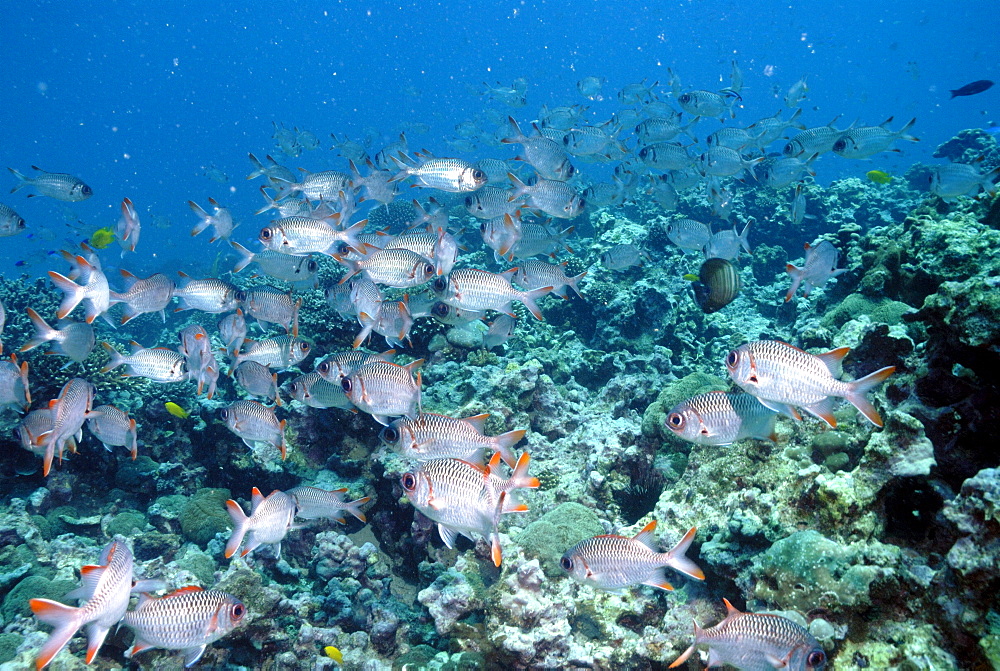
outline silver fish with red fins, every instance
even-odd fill
[[[368,413],[381,424],[388,425],[390,417],[416,417],[419,411],[421,392],[421,374],[419,369],[424,363],[424,359],[419,359],[404,366],[376,359],[361,365],[356,371],[341,379],[341,385],[349,400],[360,410]]]
[[[526,291],[522,291],[512,286],[511,281],[518,269],[514,268],[499,274],[475,268],[462,268],[453,271],[450,275],[439,277],[432,282],[432,288],[444,303],[471,310],[494,310],[514,316],[512,302],[516,300],[520,301],[536,319],[543,320],[542,314],[535,301],[553,290],[552,285]]]
[[[830,279],[845,273],[847,269],[837,269],[838,258],[839,254],[834,245],[825,239],[815,245],[805,244],[805,261],[802,268],[797,267],[790,263],[786,264],[786,272],[792,276],[792,284],[785,297],[785,302],[789,302],[796,292],[800,284],[804,284],[804,295],[808,296],[811,290],[822,286]]]
[[[458,458],[477,463],[483,463],[484,450],[489,449],[498,454],[507,465],[513,468],[517,460],[511,448],[524,437],[526,430],[515,430],[496,436],[484,436],[485,423],[490,415],[484,414],[458,419],[434,413],[421,413],[414,419],[400,418],[385,427],[379,436],[382,441],[400,454],[418,461],[424,461],[440,458]]]
[[[204,590],[200,587],[190,586],[175,591],[163,597],[155,598],[143,593],[135,609],[124,614],[121,623],[135,632],[135,640],[129,655],[134,655],[146,649],[157,648],[183,651],[185,667],[191,667],[200,659],[207,645],[225,636],[242,623],[247,609],[240,600],[233,596],[217,590]]]
[[[366,517],[359,507],[371,500],[368,496],[351,501],[344,501],[344,495],[348,490],[344,488],[331,491],[309,486],[299,486],[288,490],[287,494],[293,497],[297,503],[296,517],[303,519],[316,519],[325,518],[332,519],[340,523],[347,523],[342,512],[347,511],[361,522],[367,522]]]
[[[273,409],[256,401],[248,400],[239,400],[220,411],[220,415],[227,427],[245,443],[251,449],[255,449],[255,443],[267,443],[280,451],[283,461],[287,455],[287,445],[284,432],[286,420],[278,420]]]
[[[726,359],[726,366],[730,376],[745,391],[755,396],[766,406],[780,412],[798,417],[794,407],[802,407],[835,429],[837,422],[833,415],[833,408],[837,398],[843,398],[855,406],[870,422],[880,427],[884,424],[875,408],[864,395],[895,372],[895,366],[885,367],[853,382],[840,381],[841,362],[850,350],[846,346],[818,355],[813,355],[782,341],[762,340],[743,345],[729,352]]]
[[[697,646],[704,643],[709,646],[708,668],[728,665],[746,671],[772,671],[779,668],[788,671],[818,671],[826,667],[827,655],[814,637],[805,629],[791,620],[778,615],[741,612],[724,599],[727,610],[727,616],[715,626],[703,629],[694,623],[695,642],[668,667],[676,668],[685,662],[695,651]]]
[[[667,415],[665,425],[679,438],[700,445],[728,445],[745,438],[775,441],[777,437],[775,433],[776,412],[764,405],[755,397],[749,394],[714,391],[692,397],[673,407]]]
[[[633,537],[614,535],[601,535],[586,539],[567,551],[561,559],[560,565],[572,577],[580,582],[607,590],[616,590],[637,584],[644,584],[666,590],[673,590],[672,585],[666,579],[664,568],[669,567],[699,580],[704,580],[704,574],[698,566],[684,555],[695,537],[696,528],[691,528],[673,548],[666,552],[660,552],[653,536],[657,524],[655,520],[650,522]]]
[[[252,488],[252,511],[249,517],[235,500],[227,500],[226,506],[235,526],[225,549],[225,558],[232,558],[246,537],[246,544],[239,556],[244,557],[262,544],[276,544],[276,554],[280,559],[280,545],[288,531],[292,528],[297,504],[293,497],[282,491],[275,490],[265,498],[257,487]]]

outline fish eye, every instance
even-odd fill
[[[681,95],[678,99],[679,102],[683,104],[684,103],[689,103],[691,100],[691,95],[686,93]]]
[[[479,169],[475,169],[472,174],[474,181],[485,181],[486,177],[485,173]]]
[[[266,227],[261,230],[259,237],[262,240],[269,240],[273,237],[273,232],[270,227]]]
[[[350,378],[346,377],[341,380],[341,385],[345,393],[350,393],[352,388],[352,382]]]
[[[416,481],[415,476],[411,473],[407,473],[402,476],[401,480],[401,484],[406,491],[412,491],[415,489]]]
[[[846,141],[842,139],[838,139],[835,143],[833,147],[833,151],[841,151],[846,148]]]
[[[93,192],[90,186],[84,185],[82,189],[82,193],[85,195],[92,195]]]
[[[567,178],[571,178],[574,174],[575,176],[576,171],[575,167],[571,164],[567,164],[566,173]]]
[[[667,419],[668,425],[672,428],[679,429],[683,428],[684,424],[684,417],[679,413],[674,412],[669,415]]]
[[[247,299],[247,295],[245,291],[241,290],[237,290],[234,294],[235,300],[239,302],[245,302]]]
[[[424,275],[429,276],[435,274],[436,271],[433,265],[428,263],[424,265]]]
[[[24,219],[23,218],[18,220],[17,225],[18,228],[21,229],[25,228],[26,224]]]
[[[308,272],[312,273],[318,271],[318,263],[314,260],[310,259],[307,265]]]
[[[582,197],[581,196],[578,200],[580,209],[584,209],[586,206],[586,200]]]
[[[431,311],[433,315],[439,317],[443,318],[447,317],[450,311],[450,307],[448,304],[441,302],[437,302],[433,307]]]
[[[467,196],[464,200],[464,205],[466,208],[470,208],[474,205],[474,200],[472,196]]]
[[[238,603],[233,605],[231,611],[233,619],[238,620],[242,618],[245,613],[245,607],[242,603]]]
[[[812,668],[819,668],[826,664],[826,657],[825,652],[818,650],[814,650],[807,656],[807,665]]]
[[[739,359],[739,353],[735,350],[733,350],[727,355],[726,362],[727,367],[731,369],[735,368],[737,364]]]
[[[299,343],[299,349],[304,353],[309,351],[310,347],[308,343],[303,341]]]
[[[229,413],[229,412],[228,408],[223,408],[220,412],[220,416],[224,421],[228,419]]]
[[[317,370],[321,375],[325,375],[329,373],[331,366],[328,361],[323,361],[317,366]]]
[[[382,431],[380,437],[382,441],[388,444],[395,443],[399,437],[399,433],[392,426],[386,426]]]
[[[482,222],[480,226],[480,230],[482,234],[485,234],[486,232],[487,227],[486,222]]]
[[[571,571],[573,567],[573,563],[572,559],[568,556],[563,556],[560,561],[560,566],[567,572]]]
[[[437,292],[442,292],[446,290],[447,284],[447,277],[437,277],[432,284],[433,289]]]

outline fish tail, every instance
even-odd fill
[[[748,254],[753,254],[749,243],[749,239],[748,235],[751,227],[755,220],[751,218],[747,222],[742,232],[738,236],[741,246],[745,249]]]
[[[366,522],[366,516],[361,510],[360,506],[370,501],[370,497],[362,497],[362,498],[352,501],[344,503],[343,508],[357,518],[360,522]]]
[[[255,259],[255,254],[240,244],[234,241],[230,241],[230,245],[234,248],[240,256],[240,259],[235,266],[232,273],[239,273],[249,265]]]
[[[704,580],[705,576],[702,570],[691,560],[685,556],[686,551],[688,550],[695,537],[696,531],[696,527],[692,527],[682,538],[667,554],[666,565],[693,578],[700,580]]]
[[[493,440],[493,448],[500,456],[503,461],[511,468],[516,468],[517,460],[511,448],[519,442],[526,435],[526,430],[513,430],[497,436]]]
[[[997,192],[995,181],[1000,175],[1000,166],[999,166],[983,176],[981,183],[982,187],[989,197],[994,197]]]
[[[83,300],[85,292],[85,287],[78,285],[72,280],[54,271],[48,271],[48,275],[57,288],[64,293],[64,297],[57,314],[58,319],[63,319]]]
[[[123,364],[125,358],[109,343],[102,340],[101,345],[110,356],[110,361],[101,370],[102,373],[107,372]]]
[[[29,605],[36,618],[40,621],[55,627],[49,638],[39,651],[36,661],[36,669],[43,669],[66,645],[81,626],[80,617],[80,609],[46,599],[31,599]]]
[[[528,193],[528,187],[515,175],[511,172],[507,172],[508,179],[514,187],[512,195],[508,198],[508,202],[513,202]]]
[[[514,467],[510,478],[508,481],[510,488],[538,488],[540,483],[537,477],[528,476],[528,470],[530,463],[530,457],[529,453],[525,451],[519,457]]]
[[[519,299],[537,320],[544,321],[544,318],[536,302],[537,299],[553,291],[554,286],[546,286],[520,293]]]
[[[788,274],[792,276],[792,283],[790,288],[786,294],[784,301],[789,302],[795,294],[804,276],[804,270],[797,267],[792,264],[788,263],[785,269]]]
[[[191,236],[196,236],[210,226],[212,222],[209,214],[195,202],[189,200],[187,203],[191,210],[199,217],[199,221],[191,231]]]
[[[37,333],[25,343],[18,351],[23,352],[33,349],[44,343],[51,340],[59,333],[43,320],[36,311],[28,307],[26,311]]]
[[[241,545],[249,525],[249,519],[236,501],[230,499],[226,501],[227,510],[233,521],[234,529],[226,546],[224,555],[227,559],[232,557]]]
[[[17,184],[11,189],[10,193],[13,193],[29,185],[30,181],[27,177],[15,169],[8,167],[8,170],[19,180]]]
[[[914,117],[898,131],[898,135],[900,139],[916,142],[920,139],[907,133],[908,130],[914,125],[916,121],[916,117]]]
[[[858,409],[870,422],[879,427],[883,426],[882,419],[872,404],[865,396],[866,392],[877,386],[895,372],[895,366],[889,366],[876,371],[849,384],[851,390],[843,397]]]

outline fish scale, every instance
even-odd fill
[[[287,332],[297,335],[298,331],[298,312],[302,302],[301,297],[293,302],[291,295],[274,287],[266,286],[260,286],[238,295],[246,313],[264,324],[274,323],[284,327]]]
[[[321,408],[329,408],[334,407],[346,409],[354,408],[340,384],[327,381],[315,370],[293,379],[289,384],[289,390],[295,399],[310,407]]]
[[[52,429],[50,433],[36,436],[35,445],[45,445],[43,475],[48,475],[52,461],[57,450],[61,461],[65,446],[81,429],[85,420],[90,413],[96,389],[89,381],[79,378],[73,378],[65,384],[55,402],[50,408],[53,412],[52,419]]]
[[[517,269],[512,269],[500,274],[473,268],[463,268],[453,271],[449,276],[438,278],[432,286],[443,302],[466,309],[479,311],[494,310],[513,315],[512,301],[517,300],[523,303],[536,319],[542,320],[541,313],[534,301],[554,288],[549,286],[527,291],[520,291],[512,286],[511,279]]]
[[[341,384],[350,401],[361,410],[370,414],[381,424],[386,425],[390,416],[401,416],[416,417],[419,408],[421,392],[421,376],[418,369],[424,363],[422,358],[404,366],[381,360],[369,361],[341,380]],[[418,371],[414,379],[413,371]]]
[[[315,370],[325,379],[333,383],[339,384],[342,379],[354,372],[364,364],[375,360],[392,361],[395,350],[389,350],[380,354],[371,353],[358,350],[353,350],[345,352],[337,353],[330,355],[316,365]]]
[[[122,320],[123,325],[140,314],[163,311],[172,299],[175,286],[173,280],[161,273],[157,273],[147,278],[138,278],[124,270],[120,270],[123,276],[130,285],[126,291],[121,293],[113,292],[109,294],[111,303],[125,302],[125,313]]]
[[[356,236],[365,225],[364,219],[345,230],[338,230],[324,220],[293,216],[272,221],[270,225],[261,229],[259,240],[269,249],[288,255],[303,256],[313,253],[331,254],[342,251],[346,248],[357,245]]]
[[[193,279],[179,271],[184,283],[182,287],[175,288],[174,296],[178,298],[180,304],[175,311],[194,310],[216,314],[232,311],[238,307],[238,302],[236,298],[238,287],[226,281],[217,278]]]
[[[744,438],[754,438],[764,440],[775,440],[774,429],[776,413],[762,404],[757,398],[749,394],[714,391],[695,396],[680,403],[670,410],[666,418],[666,426],[677,436],[687,441],[702,445],[727,445]]]
[[[482,433],[488,414],[459,419],[433,413],[420,413],[415,419],[403,418],[394,421],[380,432],[380,439],[401,454],[420,461],[442,458],[457,458],[481,463],[484,450],[489,449],[500,454],[504,462],[512,467],[517,463],[510,448],[521,440],[526,432],[522,430],[511,431],[499,436],[487,436]]]
[[[194,665],[202,655],[207,645],[223,637],[242,622],[247,610],[242,602],[227,593],[216,590],[203,590],[198,587],[188,587],[159,598],[143,595],[135,609],[125,613],[121,623],[135,632],[136,640],[131,652],[132,655],[149,648],[160,648],[185,651],[184,662],[186,668]]]
[[[430,158],[416,166],[408,166],[393,158],[402,171],[392,179],[396,180],[411,176],[417,178],[422,186],[432,188],[451,193],[461,193],[474,191],[482,187],[487,181],[485,173],[463,159],[451,158]]]
[[[339,281],[343,282],[359,273],[374,283],[394,288],[408,288],[422,284],[436,274],[435,267],[428,258],[410,249],[398,248],[380,249],[366,246],[364,255],[357,261],[336,257],[340,261],[346,264],[351,271]]]
[[[285,335],[256,341],[247,341],[242,350],[236,357],[236,364],[244,360],[252,360],[264,365],[279,369],[287,368],[300,362],[308,355],[311,349],[309,343],[298,337]]]
[[[124,376],[129,377],[136,376],[145,377],[156,382],[162,383],[177,382],[185,379],[187,374],[186,363],[186,358],[183,354],[164,348],[143,348],[133,341],[132,345],[133,351],[131,355],[125,357],[115,350],[108,342],[101,342],[102,347],[107,351],[111,359],[107,365],[102,368],[100,372],[107,372],[125,364],[127,371]]]
[[[239,556],[244,557],[262,544],[277,544],[277,553],[280,558],[280,544],[293,524],[297,504],[293,497],[279,490],[274,490],[267,497],[263,496],[258,488],[254,487],[252,491],[252,511],[250,517],[246,516],[237,502],[233,500],[227,500],[226,505],[234,524],[234,528],[225,550],[225,557],[231,559],[246,538],[246,544]]]
[[[93,412],[98,415],[87,419],[88,428],[104,445],[109,451],[111,446],[122,446],[130,450],[132,459],[136,459],[137,449],[136,422],[125,412],[113,405],[103,405],[94,407]]]
[[[728,616],[715,626],[704,629],[694,624],[695,642],[668,667],[675,668],[687,660],[699,644],[709,644],[709,668],[726,664],[749,671],[771,671],[776,668],[783,668],[810,671],[825,668],[827,660],[825,652],[813,636],[805,629],[791,620],[777,615],[739,612],[728,600],[724,600]]]
[[[269,444],[279,450],[284,461],[287,455],[287,448],[284,432],[286,420],[278,420],[273,409],[256,401],[240,399],[221,411],[221,415],[227,426],[234,434],[241,438],[248,447],[254,449],[256,443],[261,442]]]

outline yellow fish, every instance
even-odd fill
[[[115,240],[115,235],[113,229],[110,227],[106,227],[95,230],[89,241],[89,246],[95,249],[104,249]]]
[[[682,279],[686,281],[697,281],[699,280],[699,276],[694,274],[689,274],[682,275]]]
[[[164,405],[166,410],[172,415],[179,418],[184,419],[189,418],[189,413],[176,403],[172,402],[166,402]]]
[[[325,654],[336,662],[341,665],[343,664],[343,656],[340,650],[334,646],[326,646],[323,650]]]
[[[892,176],[885,172],[880,170],[872,170],[866,173],[867,178],[871,181],[878,184],[887,184],[891,182],[893,178]]]

